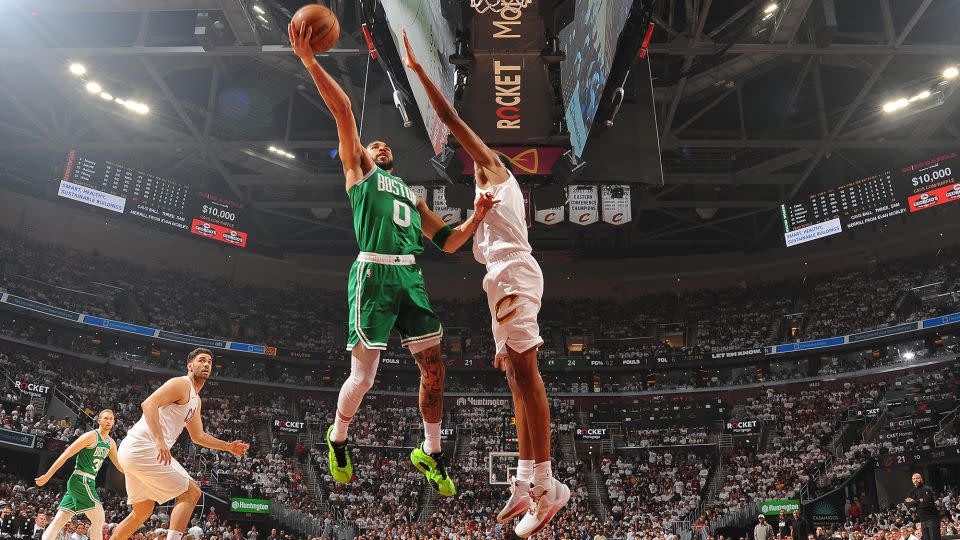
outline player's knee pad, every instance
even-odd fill
[[[371,389],[375,381],[379,363],[380,355],[380,350],[370,349],[372,350],[366,350],[362,357],[358,356],[352,356],[351,361],[351,370],[348,382],[350,382],[365,393]]]
[[[365,350],[359,355],[353,353],[351,361],[351,372],[341,389],[338,399],[337,410],[344,418],[353,416],[365,395],[372,387],[375,381],[380,357],[379,350]]]
[[[415,355],[426,350],[439,345],[441,341],[440,337],[430,338],[430,339],[418,342],[411,343],[407,346],[411,354]]]

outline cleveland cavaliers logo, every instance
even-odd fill
[[[496,303],[495,310],[495,318],[498,324],[500,325],[504,324],[516,316],[517,310],[516,308],[511,309],[509,308],[515,304],[518,299],[517,295],[511,294],[503,297]],[[509,309],[506,313],[500,314],[502,309]]]

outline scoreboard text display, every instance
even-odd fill
[[[781,218],[783,223],[785,240],[788,247],[825,237],[902,214],[911,214],[960,200],[960,182],[954,174],[958,167],[958,152],[948,152],[941,155],[899,167],[892,172],[884,171],[807,197],[781,206]]]
[[[147,221],[168,228],[239,247],[247,247],[248,233],[243,231],[242,218],[244,205],[237,201],[193,189],[185,185],[108,160],[97,159],[70,149],[58,190],[58,196],[121,214],[138,221]]]

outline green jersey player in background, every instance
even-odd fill
[[[336,482],[347,483],[353,479],[353,470],[347,445],[348,427],[364,396],[374,383],[381,350],[385,350],[392,329],[396,328],[404,344],[415,358],[421,373],[419,403],[424,425],[425,441],[410,454],[411,462],[443,496],[453,496],[457,490],[446,469],[446,458],[441,448],[441,426],[445,367],[440,354],[441,324],[430,306],[420,269],[415,263],[415,255],[422,252],[421,236],[427,236],[439,249],[453,253],[474,234],[479,224],[497,201],[492,196],[480,195],[476,201],[473,215],[457,228],[448,227],[393,171],[393,153],[386,143],[374,140],[365,147],[360,140],[349,97],[316,60],[310,46],[311,30],[306,26],[296,27],[291,23],[288,28],[292,48],[311,74],[321,96],[335,118],[339,141],[339,153],[346,179],[345,188],[353,210],[354,226],[360,252],[348,275],[348,301],[349,307],[347,348],[351,353],[351,373],[340,390],[335,421],[327,432],[329,470]]]
[[[104,509],[96,490],[95,478],[104,460],[109,458],[122,474],[123,470],[117,459],[117,444],[109,435],[115,423],[115,416],[112,410],[106,408],[97,415],[98,428],[82,435],[66,448],[45,474],[35,479],[37,486],[44,486],[52,477],[71,457],[76,456],[74,470],[67,483],[66,490],[54,519],[43,532],[41,540],[54,540],[66,524],[77,514],[86,514],[91,523],[89,534],[91,540],[102,540],[102,532],[105,519]]]

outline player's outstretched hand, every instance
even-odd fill
[[[166,444],[159,444],[157,448],[158,448],[157,460],[160,464],[165,465],[170,465],[172,458],[171,452],[169,448]]]
[[[497,204],[501,202],[499,199],[495,199],[491,193],[482,192],[478,194],[474,204],[474,211],[477,219],[482,220],[490,210]]]
[[[297,28],[292,22],[288,24],[288,33],[292,49],[301,60],[305,61],[314,59],[314,55],[310,40],[312,36],[313,28],[303,23]]]
[[[509,360],[509,356],[505,353],[503,354],[497,354],[494,358],[493,363],[493,367],[499,369],[503,372],[506,372],[507,368],[507,363]]]
[[[405,66],[412,69],[418,68],[419,64],[413,52],[412,48],[408,39],[406,29],[402,31],[405,50],[405,55],[402,60]]]
[[[36,478],[35,481],[36,485],[41,487],[45,485],[49,480],[50,476],[46,474]]]
[[[227,451],[231,454],[237,457],[241,457],[245,455],[245,454],[249,448],[249,444],[239,440],[236,440],[231,442],[229,447]]]

